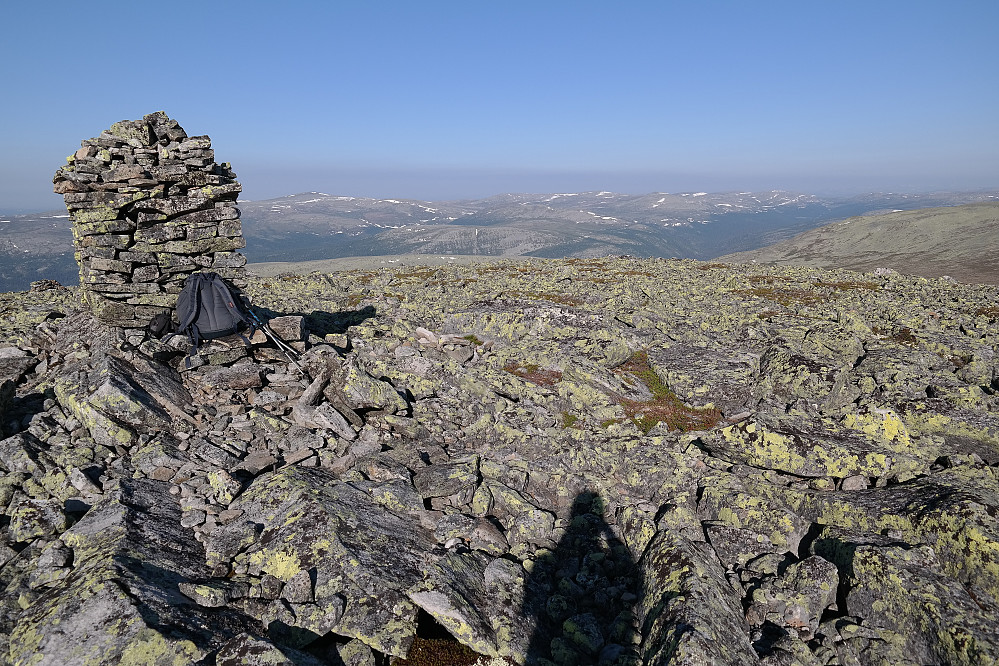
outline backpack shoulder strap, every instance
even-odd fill
[[[177,308],[179,321],[177,328],[178,333],[186,333],[192,345],[184,363],[189,370],[192,366],[192,358],[199,353],[200,339],[200,333],[196,321],[203,304],[202,291],[206,282],[210,282],[210,278],[203,273],[194,273],[185,280],[184,288],[178,298]]]
[[[177,310],[179,319],[177,328],[178,332],[187,332],[197,318],[201,303],[201,288],[206,276],[201,273],[195,273],[188,277],[181,292],[178,297]]]

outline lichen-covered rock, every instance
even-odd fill
[[[846,602],[850,613],[865,618],[871,625],[888,628],[901,638],[903,650],[919,663],[978,664],[999,662],[999,649],[994,645],[995,605],[980,602],[960,583],[942,574],[932,549],[925,546],[914,548],[859,546],[854,552]]]
[[[854,433],[831,428],[797,427],[787,422],[779,429],[768,429],[764,424],[748,421],[721,429],[717,439],[709,440],[708,446],[721,457],[803,477],[822,477],[845,478],[850,476],[883,477],[902,475],[909,479],[929,465],[889,448],[873,445],[868,438],[859,437]]]
[[[456,631],[461,621],[452,604],[467,609],[471,586],[484,587],[484,559],[440,558],[431,532],[422,526],[418,515],[423,507],[405,511],[373,500],[374,486],[338,483],[326,470],[289,467],[247,492],[233,508],[242,511],[242,522],[225,528],[209,547],[212,561],[234,560],[237,565],[244,562],[252,575],[268,574],[290,585],[305,572],[315,571],[315,603],[320,607],[344,596],[349,600],[342,616],[331,622],[331,629],[343,635],[354,637],[388,654],[405,655],[415,633],[416,610],[419,605]],[[474,646],[494,655],[497,649],[488,615],[474,623],[466,619],[461,626],[479,626],[466,634],[469,640],[478,635]],[[484,592],[478,593],[479,605],[484,608],[488,595]],[[259,532],[251,528],[255,523],[263,526]]]
[[[327,394],[353,409],[380,409],[392,414],[408,410],[406,402],[390,384],[373,377],[355,362],[349,361],[340,368],[334,371],[331,382],[327,389]]]
[[[705,663],[754,664],[759,660],[750,643],[741,603],[725,579],[724,572],[706,544],[690,542],[666,532],[660,532],[645,551],[640,567],[645,583],[645,594],[638,607],[644,630],[641,647],[643,662],[649,664],[701,664]]]
[[[826,611],[835,605],[839,586],[839,573],[836,565],[818,556],[812,556],[791,564],[782,575],[767,579],[752,591],[753,602],[745,614],[756,626],[768,622],[794,630],[803,638],[810,638],[818,629],[821,618]]]
[[[417,470],[413,477],[413,483],[422,496],[426,498],[435,497],[445,497],[463,491],[473,491],[478,481],[478,456],[472,456],[461,460],[429,466],[425,468]]]

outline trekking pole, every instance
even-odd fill
[[[298,352],[292,348],[285,342],[278,337],[268,325],[264,322],[251,310],[247,309],[251,317],[257,324],[262,332],[264,332],[265,336],[270,338],[278,348],[286,357],[298,370],[305,378],[309,376],[294,357],[298,356]]]

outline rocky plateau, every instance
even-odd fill
[[[248,347],[239,337],[203,344],[191,370],[185,370],[186,338],[158,339],[96,321],[76,289],[39,284],[35,291],[0,295],[0,663],[11,664],[473,664],[990,664],[999,662],[999,287],[898,275],[627,258],[534,260],[249,278],[245,293],[278,335],[299,350],[302,373],[258,331]]]

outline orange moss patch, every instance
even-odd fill
[[[643,382],[654,395],[649,401],[638,401],[617,395],[617,400],[627,415],[645,435],[659,423],[665,423],[670,430],[678,430],[682,432],[694,430],[706,430],[714,427],[721,421],[721,412],[716,408],[698,408],[687,405],[667,387],[649,363],[647,353],[641,351],[636,353],[627,361],[617,368],[617,372],[631,374]]]
[[[543,369],[536,364],[519,364],[511,362],[504,366],[503,370],[533,383],[544,386],[551,387],[558,383],[562,377],[562,372],[554,370]]]

